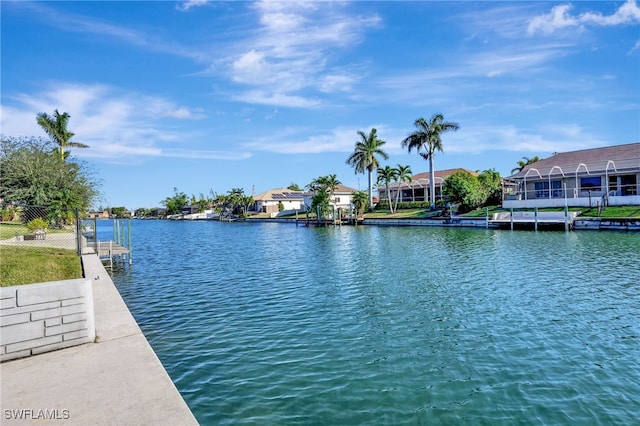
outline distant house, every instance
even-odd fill
[[[580,207],[603,205],[640,205],[640,143],[627,144],[559,153],[526,166],[519,172],[507,178],[516,185],[516,190],[506,193],[503,202],[503,208],[560,207],[565,205]]]
[[[197,205],[186,205],[188,206],[183,206],[181,209],[181,214],[184,215],[189,215],[194,214],[199,212],[199,208],[201,208]]]
[[[352,199],[353,193],[357,191],[356,189],[342,185],[338,185],[334,190],[330,201],[337,209],[346,210],[350,209],[352,204]],[[304,204],[310,207],[312,203],[312,199],[315,194],[311,192],[305,192],[304,195]]]
[[[264,192],[253,197],[254,201],[254,211],[261,213],[277,213],[281,211],[286,211],[291,212],[302,209],[304,202],[303,192],[290,190],[286,188],[279,188]]]
[[[399,193],[399,202],[429,202],[430,180],[430,172],[423,172],[412,176],[411,182],[393,182],[389,184],[390,199],[395,201]],[[441,170],[434,172],[434,178],[435,200],[437,201],[446,197],[442,193],[442,185],[445,179],[456,172],[466,172],[478,177],[478,173],[476,172],[461,168]],[[379,185],[378,190],[380,200],[388,200],[386,185]]]
[[[158,218],[162,218],[166,217],[167,213],[167,209],[165,208],[152,208],[150,212],[149,217]]]
[[[89,211],[87,215],[89,219],[108,219],[110,216],[108,210],[103,210],[105,211]]]
[[[353,193],[357,191],[356,189],[342,185],[338,185],[338,187],[334,190],[332,199],[330,200],[340,209],[347,209],[351,207],[352,203],[352,199]]]

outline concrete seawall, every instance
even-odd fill
[[[1,421],[2,425],[51,424],[78,425],[194,425],[198,423],[181,396],[132,316],[99,259],[94,255],[85,255],[82,259],[86,278],[92,279],[97,343],[85,344],[26,358],[0,363],[1,393]]]
[[[95,338],[94,309],[91,279],[79,279],[6,287],[0,288],[0,362],[39,354],[72,346],[93,342]]]

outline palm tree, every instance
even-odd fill
[[[337,174],[332,174],[324,177],[324,182],[326,191],[329,193],[330,199],[332,199],[335,191],[341,183],[337,178]]]
[[[389,208],[392,215],[394,211],[393,206],[390,195],[389,183],[395,179],[397,175],[397,170],[387,165],[383,169],[378,169],[377,176],[377,181],[379,185],[384,184],[386,188],[387,199],[389,204]]]
[[[519,172],[523,170],[526,166],[534,163],[540,160],[541,159],[537,156],[532,157],[534,158],[523,157],[523,159],[517,162],[518,165],[519,166],[511,170],[511,173],[514,174]]]
[[[324,214],[330,210],[333,193],[341,183],[333,173],[332,175],[322,176],[315,178],[306,186],[309,190],[309,191],[314,193],[312,200],[311,210],[316,211],[318,223],[322,220]]]
[[[88,148],[89,146],[82,143],[70,141],[70,140],[75,134],[67,129],[68,121],[70,117],[68,113],[60,114],[56,108],[52,117],[45,113],[37,113],[37,122],[55,143],[58,144],[61,158],[64,161],[68,153],[65,155],[64,149],[67,147]]]
[[[432,115],[428,123],[422,116],[413,123],[418,128],[401,142],[402,148],[407,147],[410,153],[414,148],[418,154],[426,160],[429,160],[430,182],[430,198],[431,210],[435,209],[435,183],[434,156],[436,151],[443,152],[441,134],[451,130],[456,131],[460,128],[457,123],[444,121],[444,117],[440,112]]]
[[[400,197],[402,183],[407,182],[412,182],[412,173],[411,169],[409,165],[404,166],[398,163],[396,170],[396,179],[399,184],[396,198],[395,209],[397,211],[398,202]]]
[[[356,211],[356,217],[357,217],[362,209],[367,205],[368,199],[368,193],[365,191],[355,191],[352,195],[352,202]]]
[[[354,151],[345,162],[355,168],[355,173],[361,173],[368,172],[368,182],[369,208],[371,209],[373,205],[373,189],[372,175],[374,170],[378,169],[379,164],[378,155],[384,159],[388,159],[388,154],[381,148],[386,142],[377,138],[377,129],[373,127],[368,135],[360,130],[356,133],[360,136],[360,140],[356,142]]]

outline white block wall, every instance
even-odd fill
[[[93,342],[95,338],[95,327],[93,297],[91,279],[78,279],[0,288],[0,361],[29,356],[80,344]]]

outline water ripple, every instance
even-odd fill
[[[118,288],[181,393],[202,424],[620,424],[637,423],[640,404],[640,275],[638,263],[640,240],[635,234],[615,233],[506,232],[489,230],[355,227],[311,229],[277,224],[137,221],[134,227],[134,266],[113,276]]]

